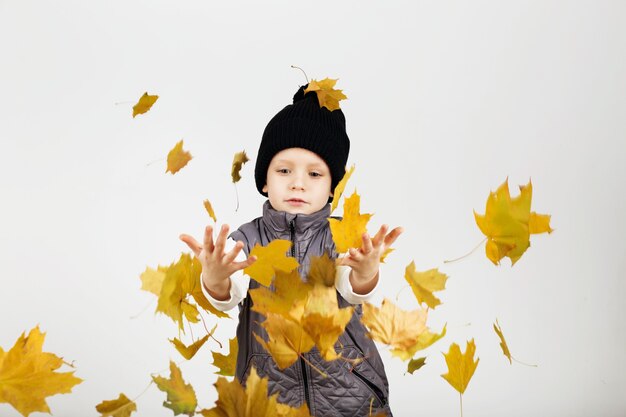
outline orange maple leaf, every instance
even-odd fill
[[[276,271],[290,272],[300,266],[295,258],[286,256],[286,252],[292,246],[292,241],[280,239],[275,239],[266,246],[262,246],[257,243],[250,252],[250,256],[255,256],[257,259],[253,264],[245,268],[243,272],[263,285],[269,286]]]
[[[312,80],[308,83],[308,87],[304,90],[304,94],[313,91],[316,93],[320,107],[325,107],[331,111],[337,110],[340,108],[339,101],[348,98],[341,90],[335,90],[334,87],[338,79],[332,79],[326,78],[320,81]]]

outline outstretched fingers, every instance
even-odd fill
[[[403,232],[404,231],[402,227],[395,227],[390,233],[385,236],[384,241],[386,247],[388,247],[392,245],[395,241]]]
[[[250,256],[244,261],[238,262],[234,262],[231,264],[231,268],[233,272],[243,269],[244,269],[251,265],[257,260],[257,256]]]
[[[233,249],[226,254],[224,256],[222,259],[222,263],[226,265],[227,265],[234,261],[237,256],[243,247],[243,242],[239,241],[237,241]]]
[[[205,230],[204,239],[204,248],[207,253],[211,253],[214,251],[213,234],[213,230],[211,226],[206,226]]]
[[[195,255],[197,257],[201,254],[202,247],[192,236],[185,234],[181,234],[179,237],[181,241],[183,241],[192,251]]]

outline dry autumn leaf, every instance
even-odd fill
[[[313,90],[317,95],[320,108],[325,107],[331,111],[337,110],[340,108],[339,101],[347,99],[347,96],[340,90],[335,90],[334,87],[338,79],[332,79],[326,78],[320,81],[312,80],[309,82],[307,87],[304,91],[305,94]]]
[[[475,346],[473,339],[466,343],[466,351],[462,355],[459,345],[455,343],[452,343],[447,354],[444,354],[448,370],[448,373],[441,375],[451,386],[461,394],[464,393],[474,373],[479,361],[478,357],[474,362]]]
[[[410,347],[405,349],[391,349],[391,355],[397,357],[402,360],[406,360],[410,359],[419,351],[425,349],[433,344],[442,338],[446,335],[446,331],[447,323],[440,333],[432,333],[430,329],[426,328],[419,336],[416,343]]]
[[[331,218],[328,219],[333,239],[338,253],[345,253],[351,248],[360,248],[362,244],[362,235],[367,232],[367,224],[373,214],[360,214],[360,197],[355,190],[351,197],[344,199],[344,212],[342,220]]]
[[[398,351],[407,350],[416,344],[420,335],[425,331],[427,314],[425,310],[419,309],[412,311],[405,311],[399,308],[389,300],[385,298],[380,309],[368,303],[363,303],[363,313],[361,320],[369,329],[369,336],[373,339],[391,346],[394,350]]]
[[[274,281],[274,292],[266,287],[260,287],[249,290],[250,295],[253,301],[252,310],[259,312],[264,315],[271,313],[280,314],[287,318],[292,317],[293,320],[299,320],[302,314],[302,308],[296,309],[296,304],[300,301],[305,300],[311,288],[309,284],[303,282],[297,270],[289,272],[276,271],[276,275]]]
[[[426,364],[425,359],[426,361],[426,357],[422,357],[417,359],[413,359],[408,363],[407,368],[407,372],[411,373],[412,374],[417,370],[418,370]]]
[[[133,106],[133,113],[132,115],[134,119],[136,115],[143,114],[148,112],[159,97],[158,95],[149,95],[146,91],[140,98],[138,102]]]
[[[512,358],[507,344],[497,319],[496,318],[496,323],[493,324],[493,326],[494,330],[500,339],[500,345],[502,349],[503,353],[508,359],[511,365],[512,363]]]
[[[183,150],[183,140],[181,140],[170,150],[167,156],[167,167],[165,173],[170,172],[172,175],[176,173],[181,169],[187,165],[187,163],[193,158],[189,152]]]
[[[335,283],[336,267],[336,262],[329,257],[328,253],[325,252],[322,256],[312,256],[309,270],[306,281],[314,285],[322,285],[328,287],[334,287]]]
[[[505,257],[510,257],[513,266],[524,253],[530,245],[529,235],[553,231],[549,224],[551,215],[536,214],[530,211],[532,196],[532,185],[531,181],[525,186],[520,186],[520,195],[514,198],[510,197],[508,179],[495,192],[490,192],[486,205],[485,215],[479,215],[474,211],[475,220],[482,233],[487,237],[487,242],[485,247],[486,255],[495,265],[499,265],[500,260]]]
[[[186,414],[190,416],[194,416],[197,405],[197,400],[195,392],[192,386],[184,382],[181,371],[174,362],[170,361],[170,379],[158,376],[153,376],[152,378],[159,390],[167,393],[167,399],[163,404],[163,406],[172,410],[175,415]]]
[[[10,350],[6,352],[0,347],[0,403],[8,403],[24,416],[37,412],[51,413],[49,407],[46,402],[46,398],[58,394],[70,393],[73,387],[82,382],[82,379],[75,377],[73,372],[56,372],[65,362],[59,357],[54,354],[41,351],[46,334],[40,332],[39,327],[34,327],[27,337],[23,332]]]
[[[238,343],[236,337],[229,340],[229,351],[228,355],[224,355],[218,352],[211,352],[213,357],[213,365],[220,370],[215,373],[224,376],[234,376],[236,368],[236,362],[238,354]]]
[[[290,248],[292,244],[289,240],[275,239],[266,246],[262,246],[257,243],[250,252],[250,256],[255,256],[256,260],[253,264],[245,268],[243,272],[248,275],[253,279],[265,286],[269,286],[271,283],[276,271],[290,272],[298,267],[299,265],[296,259],[292,257],[287,257],[286,253]]]
[[[142,283],[141,290],[147,291],[152,293],[158,297],[160,293],[162,286],[164,278],[165,279],[167,268],[165,267],[159,266],[156,270],[147,266],[146,270],[140,275],[140,279]]]
[[[217,222],[216,216],[213,208],[211,204],[208,199],[203,201],[203,203],[206,210],[209,215],[213,220],[215,222]]]
[[[218,325],[216,325],[211,329],[210,333],[188,346],[184,345],[178,338],[170,339],[169,340],[175,347],[180,354],[186,359],[189,360],[194,357],[197,352],[204,344],[213,333]]]
[[[246,154],[244,150],[240,152],[238,152],[234,155],[231,170],[231,175],[233,183],[235,183],[241,180],[240,172],[242,168],[243,164],[249,161],[249,159]]]
[[[106,400],[95,406],[96,410],[102,415],[99,417],[130,417],[132,412],[137,411],[137,407],[135,402],[131,401],[124,393],[120,393],[119,397],[114,400]]]
[[[438,269],[431,269],[424,272],[417,272],[414,260],[405,268],[405,280],[409,283],[419,304],[424,303],[430,308],[434,309],[437,305],[441,304],[441,301],[433,295],[433,292],[445,289],[446,281],[448,277],[444,274],[439,272]]]
[[[267,342],[253,332],[256,339],[273,358],[280,369],[284,369],[292,365],[298,359],[301,354],[311,350],[315,343],[299,324],[278,314],[268,313],[265,320],[261,323],[269,335],[269,339]]]
[[[343,177],[340,181],[335,188],[333,192],[333,199],[331,203],[331,214],[335,210],[339,203],[339,201],[345,189],[347,183],[353,173],[355,169],[354,163],[350,169],[346,171]]]
[[[306,408],[306,404],[296,409],[277,402],[278,393],[268,395],[268,379],[259,377],[254,367],[252,367],[244,389],[237,379],[230,382],[221,376],[214,385],[217,389],[218,395],[214,408],[201,410],[199,413],[204,417],[309,417],[308,409]]]

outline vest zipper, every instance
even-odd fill
[[[386,404],[386,400],[385,396],[381,390],[374,384],[354,369],[352,369],[352,373],[365,384],[366,384],[373,393],[377,398],[383,408]]]
[[[308,379],[306,369],[306,364],[302,356],[300,358],[300,364],[303,381],[305,401],[307,406],[310,411],[311,409],[308,385]],[[291,256],[295,258],[296,255],[295,250],[295,229],[294,222],[292,219],[289,224],[290,230],[290,239],[292,243],[291,250]]]

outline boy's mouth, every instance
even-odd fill
[[[295,198],[293,198],[291,199],[286,200],[287,203],[294,205],[301,205],[306,203],[307,202],[301,199]]]

